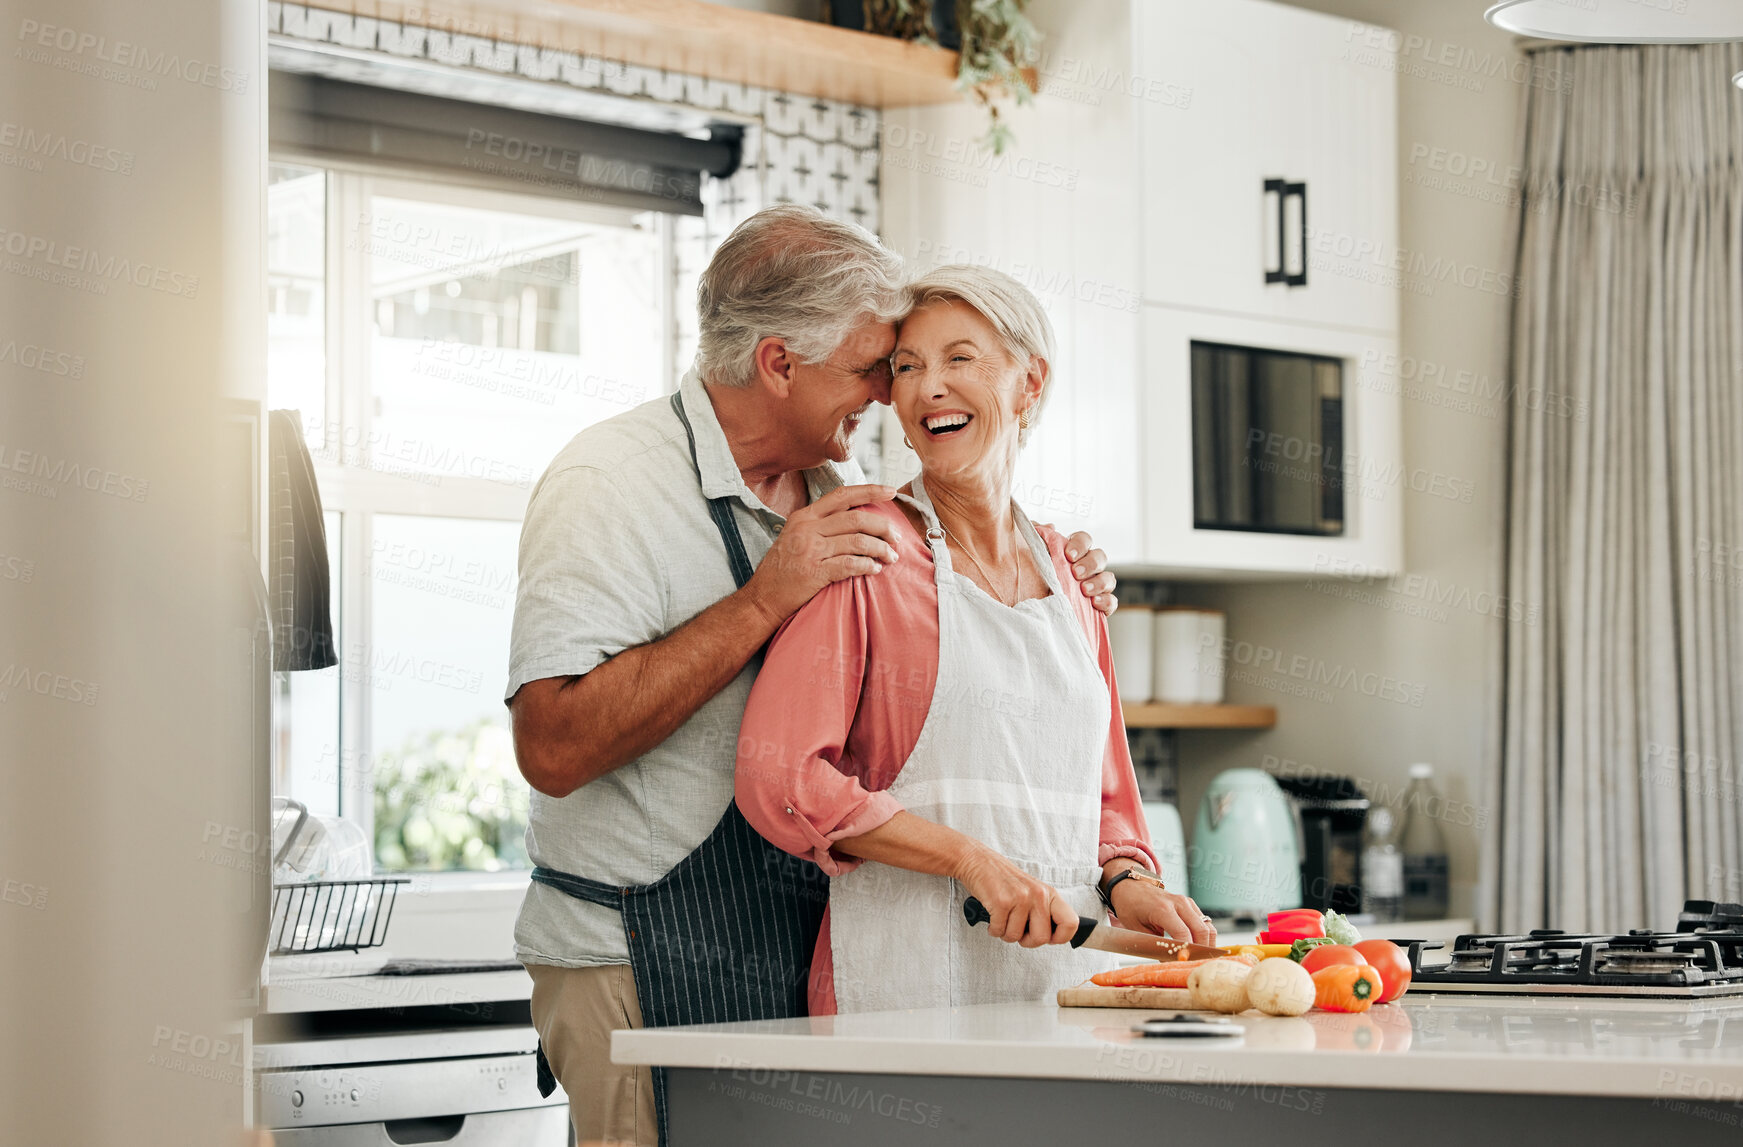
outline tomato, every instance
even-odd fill
[[[1316,990],[1316,1006],[1325,1011],[1358,1013],[1366,1012],[1379,997],[1383,989],[1381,978],[1376,970],[1364,963],[1359,965],[1344,964],[1325,967],[1312,974]]]
[[[1301,964],[1308,972],[1313,973],[1327,967],[1338,965],[1366,965],[1368,962],[1362,953],[1352,946],[1327,944],[1315,947],[1301,960]]]
[[[1412,979],[1412,973],[1407,953],[1402,947],[1386,939],[1369,939],[1358,942],[1354,947],[1380,974],[1384,988],[1382,998],[1377,1002],[1388,1003],[1394,1001],[1407,992]]]

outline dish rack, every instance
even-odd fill
[[[408,877],[373,877],[341,880],[274,883],[271,921],[269,929],[269,954],[275,956],[360,950],[384,944],[399,886],[410,882]],[[306,807],[299,802],[286,798],[274,797],[274,814],[293,809],[298,813],[294,824],[274,855],[274,870],[290,852],[309,817]]]

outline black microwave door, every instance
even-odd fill
[[[1195,524],[1196,528],[1335,536],[1343,531],[1344,472],[1341,381],[1343,364],[1339,359],[1195,341],[1191,346]]]

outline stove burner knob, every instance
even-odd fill
[[[352,1103],[358,1103],[360,1100],[360,1090],[354,1087],[350,1092],[349,1098]]]
[[[291,1103],[294,1108],[300,1108],[304,1102],[304,1094],[299,1090],[294,1090],[291,1095]]]

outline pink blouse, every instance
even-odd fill
[[[934,564],[924,537],[894,502],[866,507],[893,520],[899,560],[878,574],[833,582],[788,620],[773,638],[747,704],[739,737],[735,787],[738,806],[749,822],[778,848],[811,859],[832,876],[852,870],[861,860],[832,850],[834,841],[867,833],[902,809],[887,791],[917,742],[926,717],[939,664],[939,632]],[[1064,538],[1050,529],[1038,528],[1093,648],[1109,693],[1108,736],[1103,757],[1101,831],[1097,865],[1119,856],[1133,857],[1156,870],[1125,735],[1105,620],[1081,592],[1063,552]],[[835,1014],[829,917],[826,912],[812,964],[809,998],[811,1015]]]

